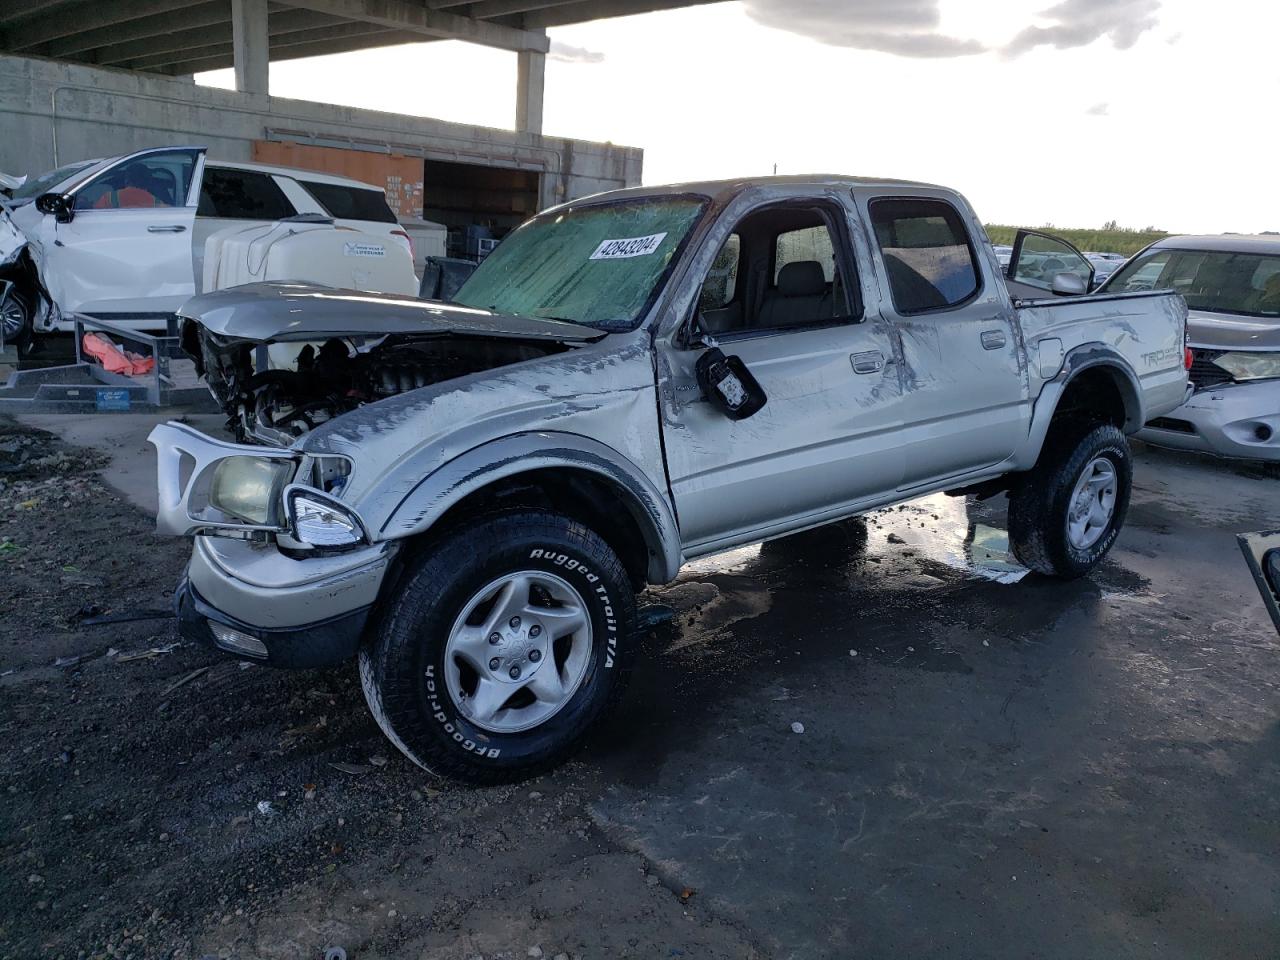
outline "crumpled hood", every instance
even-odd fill
[[[1188,316],[1188,338],[1191,346],[1217,350],[1280,350],[1280,318],[1264,318],[1191,310]]]
[[[194,296],[179,309],[179,315],[199,322],[212,335],[253,342],[285,342],[342,336],[421,335],[446,334],[557,341],[563,343],[596,341],[605,333],[573,323],[537,318],[507,316],[480,309],[411,297],[331,288],[313,284],[257,283]]]

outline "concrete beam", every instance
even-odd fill
[[[517,95],[515,129],[519,132],[541,134],[543,125],[546,53],[521,50],[518,54],[517,73]]]
[[[387,30],[374,26],[369,26],[370,33],[349,34],[343,38],[303,42],[271,49],[273,62],[328,55],[408,43],[425,42],[431,40],[420,35]],[[181,76],[213,70],[224,69],[232,65],[232,57],[229,51],[198,56],[197,58],[152,68],[157,71],[173,76]]]
[[[670,0],[575,0],[567,3],[554,5],[544,4],[545,9],[535,10],[524,14],[524,24],[527,29],[537,29],[658,11],[704,4],[719,0],[680,0],[674,3]]]
[[[134,19],[99,29],[83,31],[66,38],[50,42],[43,51],[44,55],[54,58],[65,58],[88,51],[149,38],[161,37],[180,31],[203,28],[230,23],[229,5],[223,0],[211,0],[174,15]]]
[[[388,29],[420,34],[434,38],[453,39],[515,51],[532,51],[545,54],[550,45],[544,34],[467,18],[429,8],[422,1],[406,0],[288,0],[290,5],[341,18],[380,25]]]
[[[315,49],[328,41],[353,41],[358,38],[370,41],[373,37],[396,33],[371,24],[335,24],[274,35],[271,39],[270,51],[272,62],[284,59],[283,52],[293,47],[307,45]],[[162,67],[185,66],[193,62],[217,58],[226,60],[225,67],[234,63],[233,49],[229,39],[207,43],[193,44],[165,52],[143,55],[118,65],[131,69],[153,70]],[[410,34],[396,34],[407,39],[394,42],[420,42],[425,38]],[[352,49],[349,43],[343,45],[343,50]],[[200,67],[201,70],[217,68]]]
[[[193,58],[189,56],[178,56],[167,59],[153,59],[158,56],[177,53],[183,54],[194,49],[225,45],[230,50],[234,41],[233,25],[224,17],[230,10],[223,4],[224,21],[208,25],[202,25],[195,29],[173,29],[162,34],[97,48],[91,54],[93,62],[100,65],[116,65],[137,61],[143,67]],[[273,48],[277,38],[306,30],[359,26],[339,22],[327,17],[307,11],[287,10],[269,17],[269,32]]]
[[[112,2],[93,2],[25,21],[18,27],[8,27],[0,35],[0,49],[11,51],[29,49],[54,40],[144,17],[165,15],[178,12],[191,6],[191,0],[112,0]]]
[[[577,0],[482,0],[469,3],[463,13],[467,16],[477,19],[491,19],[529,12],[577,2]]]
[[[267,95],[269,84],[269,34],[267,0],[231,0],[235,89],[243,93]]]

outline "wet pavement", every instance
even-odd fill
[[[1143,448],[1129,523],[1107,563],[1091,578],[1064,584],[1024,573],[1005,553],[1003,497],[984,504],[936,496],[848,523],[692,565],[678,584],[656,592],[677,611],[662,654],[635,691],[599,763],[609,783],[591,809],[601,828],[759,935],[770,956],[1153,957],[1271,957],[1280,941],[1280,646],[1234,543],[1233,532],[1273,525],[1280,514],[1280,487],[1273,475]]]
[[[104,606],[161,605],[181,566],[181,545],[147,543],[149,520],[127,505],[82,479],[75,494],[25,489],[0,504],[17,546],[4,557],[11,583],[38,570],[0,637],[0,786],[0,956],[313,957],[340,943],[351,957],[522,958],[529,948],[581,957],[1273,958],[1280,938],[1280,645],[1234,542],[1234,533],[1279,525],[1280,479],[1272,473],[1138,447],[1131,517],[1108,561],[1091,577],[1065,584],[1026,573],[1007,557],[1003,502],[932,497],[853,521],[690,564],[675,584],[649,591],[646,654],[620,711],[574,762],[532,783],[483,791],[431,783],[387,746],[366,713],[351,670],[293,673],[244,668],[200,648],[173,648],[169,626],[77,627],[74,612],[89,593]],[[44,555],[61,531],[78,547]]]

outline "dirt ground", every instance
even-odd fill
[[[428,781],[382,738],[365,709],[352,668],[283,674],[178,643],[171,619],[91,624],[92,618],[166,609],[189,546],[153,536],[153,520],[121,500],[96,474],[104,457],[0,419],[0,957],[320,958],[333,945],[352,958],[696,957],[1273,957],[1280,939],[1280,648],[1230,534],[1280,524],[1280,487],[1274,474],[1141,450],[1131,520],[1110,560],[1093,577],[1067,585],[1024,575],[1004,554],[1002,504],[931,498],[847,524],[691,565],[678,582],[645,598],[675,615],[647,636],[645,663],[619,715],[564,769],[519,786],[479,790]]]

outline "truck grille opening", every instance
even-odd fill
[[[1214,362],[1223,355],[1224,351],[1193,349],[1193,360],[1189,373],[1189,378],[1197,391],[1233,381],[1232,375]]]

